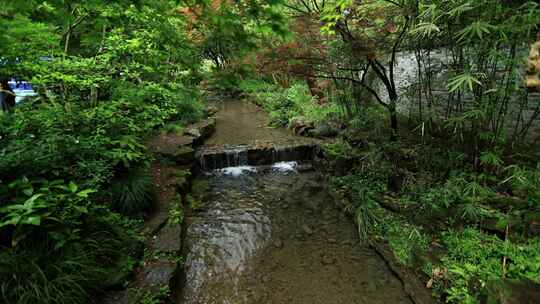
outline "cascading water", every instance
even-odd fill
[[[225,147],[217,151],[213,150],[200,152],[198,157],[199,161],[199,166],[202,171],[207,171],[215,169],[233,167],[244,166],[248,166],[248,147],[244,145],[238,145],[240,146]]]
[[[277,145],[251,146],[243,145],[222,147],[218,149],[211,147],[203,149],[198,152],[199,167],[203,172],[207,172],[216,169],[235,167],[269,165],[276,163],[300,160],[311,160],[313,156],[313,152],[316,147],[312,144],[290,144],[286,145]]]
[[[344,303],[410,303],[399,282],[387,268],[386,264],[372,251],[358,242],[354,224],[338,210],[315,172],[306,169],[305,163],[313,159],[316,144],[314,140],[298,137],[283,129],[272,129],[261,127],[267,125],[267,116],[253,105],[242,101],[223,102],[217,117],[217,131],[198,152],[200,174],[197,182],[207,183],[210,189],[206,197],[199,202],[200,208],[193,210],[185,218],[184,250],[185,264],[181,288],[176,292],[178,303],[189,304],[255,304],[278,303],[315,304]]]

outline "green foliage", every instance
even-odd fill
[[[138,304],[160,304],[170,300],[171,295],[171,291],[168,286],[162,287],[156,293],[152,290],[148,289],[140,289],[136,288],[128,289],[128,295],[129,303]]]
[[[337,177],[333,177],[330,181],[330,189],[345,202],[350,202],[345,207],[349,212],[354,212],[360,238],[365,241],[373,234],[373,230],[381,220],[377,215],[375,210],[378,206],[377,199],[379,195],[387,190],[388,179],[390,172],[388,163],[381,159],[381,155],[377,153],[365,155],[366,162],[364,166],[357,168],[348,175]]]
[[[307,86],[301,83],[296,83],[288,88],[283,88],[277,85],[259,80],[252,79],[241,82],[240,89],[252,97],[256,103],[260,105],[269,113],[270,119],[270,125],[274,127],[283,127],[288,125],[294,117],[302,117],[311,122],[322,122],[341,115],[341,111],[337,105],[333,103],[329,104],[319,104],[316,98],[312,97]]]
[[[179,122],[175,121],[165,124],[161,129],[161,131],[166,134],[171,134],[182,135],[184,131],[184,126]]]
[[[184,218],[184,212],[182,204],[182,200],[181,195],[177,193],[173,199],[170,204],[169,215],[169,223],[174,224],[180,224],[183,222]]]
[[[507,257],[508,263],[505,268],[505,277],[512,279],[520,279],[527,278],[536,282],[540,282],[540,239],[532,239],[525,243],[506,242],[495,236],[486,234],[474,229],[466,229],[462,232],[450,231],[442,234],[442,240],[448,251],[442,260],[442,266],[448,270],[448,274],[445,279],[450,281],[450,287],[446,290],[448,303],[478,303],[478,298],[486,284],[490,281],[497,280],[503,277],[503,270],[502,261],[503,257]]]
[[[2,262],[0,272],[2,303],[85,303],[117,274],[117,261],[129,261],[124,242],[126,232],[134,227],[125,224],[126,219],[112,212],[112,208],[127,215],[147,210],[153,201],[153,185],[151,177],[129,174],[146,168],[152,159],[145,145],[147,135],[171,121],[184,124],[196,121],[202,114],[203,107],[197,86],[199,63],[198,49],[187,37],[185,20],[175,11],[178,5],[171,1],[0,1],[1,27],[0,76],[14,76],[31,82],[39,96],[16,107],[14,112],[0,117],[0,251]]]
[[[526,94],[521,88],[523,74],[520,70],[526,54],[520,50],[536,36],[540,6],[534,1],[503,2],[491,0],[469,1],[471,0],[437,1],[419,1],[417,17],[411,33],[414,40],[409,46],[418,50],[417,62],[423,74],[435,70],[429,63],[433,58],[431,51],[442,45],[452,46],[447,48],[449,60],[448,68],[443,68],[441,72],[451,76],[444,80],[451,95],[446,98],[447,107],[445,115],[438,111],[426,113],[431,119],[436,118],[444,121],[461,142],[472,142],[477,150],[482,150],[486,147],[496,147],[510,138],[515,141],[523,141],[530,127],[514,117],[522,115],[528,103]],[[434,85],[425,83],[421,84],[430,92],[436,89]],[[427,93],[426,97],[429,103],[436,101]],[[419,97],[422,90],[417,90],[414,95]],[[423,111],[420,103],[418,111]]]
[[[456,76],[450,79],[448,84],[448,88],[450,92],[453,92],[459,89],[473,91],[475,85],[480,85],[481,87],[482,83],[479,80],[472,75],[468,73],[464,73]]]
[[[32,237],[33,233],[44,229],[48,231],[51,241],[56,249],[63,247],[67,241],[77,238],[79,227],[90,212],[90,194],[95,193],[96,189],[80,189],[78,185],[72,182],[66,184],[63,180],[48,181],[44,179],[40,180],[30,180],[23,178],[0,188],[0,193],[9,194],[13,201],[3,202],[0,212],[2,219],[0,223],[0,231],[3,230],[7,241],[4,245],[16,248],[20,242]]]
[[[412,224],[402,218],[388,214],[385,214],[376,226],[377,235],[383,237],[389,241],[389,244],[399,261],[404,265],[415,267],[417,262],[415,260],[416,256],[425,254],[427,252],[429,241],[428,237],[421,227]]]
[[[125,254],[127,237],[105,213],[109,211],[93,209],[79,224],[67,223],[75,229],[68,231],[69,226],[63,227],[56,222],[42,223],[38,230],[19,242],[16,247],[4,248],[0,249],[0,299],[6,303],[26,304],[35,303],[88,303],[91,297],[91,292],[104,288],[109,280],[109,274],[121,252]],[[91,232],[88,228],[83,229],[87,225],[93,228]]]
[[[134,215],[148,210],[153,207],[156,197],[153,181],[151,176],[143,173],[133,173],[129,172],[112,181],[111,190],[112,197],[111,200],[111,207],[118,212],[125,215]]]
[[[516,195],[521,197],[529,201],[531,205],[538,206],[538,202],[540,201],[540,163],[534,168],[526,168],[522,166],[517,165],[513,165],[506,168],[507,176],[500,184],[505,184],[510,185],[513,191]]]
[[[330,159],[339,160],[343,160],[348,159],[353,155],[354,151],[348,142],[347,142],[343,140],[336,140],[335,142],[327,143],[326,143],[322,145],[322,149],[324,150],[326,156]]]

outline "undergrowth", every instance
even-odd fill
[[[287,89],[273,83],[254,79],[250,79],[240,82],[240,89],[253,98],[254,102],[260,105],[268,112],[270,119],[270,125],[274,127],[286,127],[295,118],[301,117],[310,122],[322,122],[340,117],[343,112],[337,104],[333,103],[322,104],[314,97],[310,93],[307,85],[299,82],[293,84]]]

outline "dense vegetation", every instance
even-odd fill
[[[168,1],[1,1],[1,72],[3,77],[12,76],[31,81],[38,94],[37,98],[26,100],[11,113],[0,116],[0,236],[0,274],[1,280],[0,297],[4,303],[87,303],[92,293],[118,283],[115,275],[134,265],[124,250],[131,247],[136,236],[131,228],[137,223],[122,216],[129,215],[134,219],[152,204],[152,182],[146,172],[151,158],[144,141],[149,132],[171,120],[186,122],[195,120],[201,115],[202,105],[196,85],[201,77],[197,75],[198,58],[195,46],[186,38],[185,21],[174,13],[175,6]]]
[[[417,270],[438,298],[449,303],[474,303],[490,298],[506,279],[540,283],[540,192],[539,133],[540,104],[524,85],[527,53],[540,29],[540,7],[535,1],[459,0],[342,0],[194,1],[144,0],[140,1],[29,1],[0,1],[0,76],[30,80],[38,94],[0,117],[0,299],[7,303],[88,303],[92,297],[122,280],[114,275],[136,264],[127,249],[136,246],[136,227],[155,199],[148,171],[152,158],[145,141],[157,129],[194,122],[202,116],[204,93],[247,97],[269,112],[272,127],[289,127],[300,135],[336,138],[324,147],[331,189],[356,219],[361,237],[368,242],[387,240],[401,263]]]

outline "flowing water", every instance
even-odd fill
[[[389,271],[385,263],[374,251],[360,244],[353,222],[337,209],[314,172],[298,172],[297,168],[306,168],[294,162],[282,162],[270,166],[260,167],[242,166],[215,170],[200,177],[209,183],[210,190],[204,206],[187,219],[185,280],[180,297],[180,303],[199,304],[233,304],[296,303],[300,304],[361,303],[411,303],[403,290],[401,282]]]
[[[178,302],[186,304],[245,304],[296,303],[301,304],[410,303],[401,283],[387,267],[384,261],[373,251],[359,242],[354,223],[338,210],[316,173],[309,169],[309,163],[299,164],[289,160],[309,160],[313,150],[313,140],[296,136],[283,129],[268,129],[268,116],[257,107],[245,101],[231,101],[218,104],[216,133],[199,149],[199,166],[202,172],[197,179],[209,183],[209,190],[201,205],[185,218],[184,250],[185,266]],[[255,164],[264,164],[267,166],[250,166]]]

